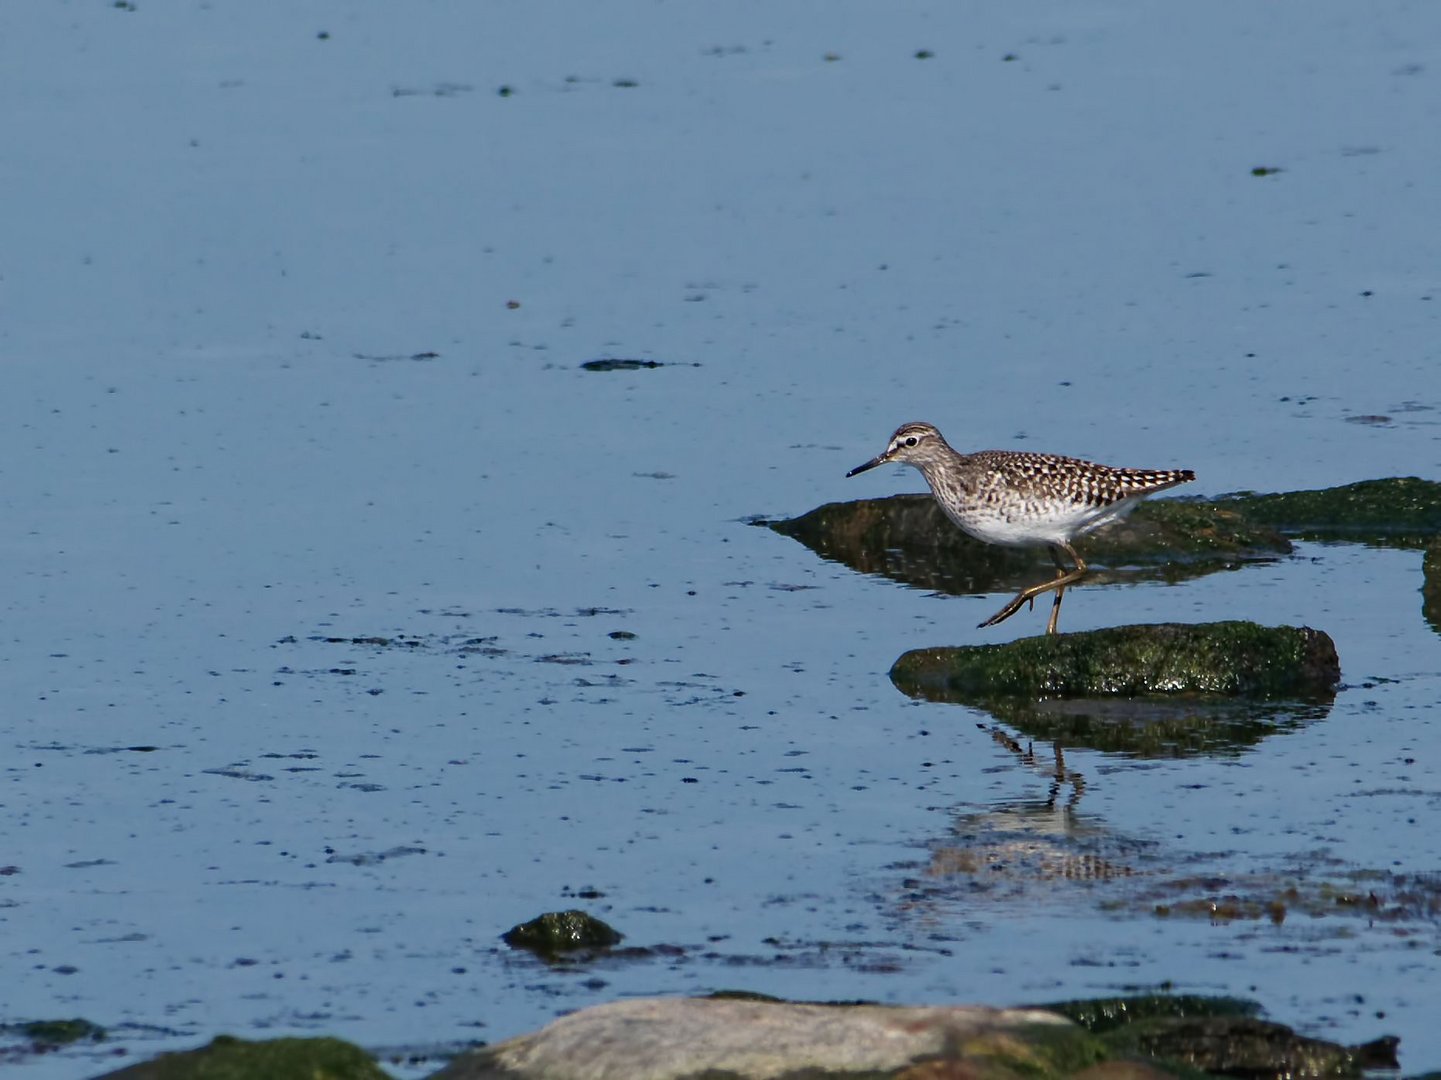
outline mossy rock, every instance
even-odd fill
[[[1125,626],[1071,634],[1037,636],[1005,644],[913,650],[902,655],[891,669],[890,678],[905,694],[925,698],[938,689],[958,700],[976,702],[1019,697],[1032,699],[1194,694],[1255,698],[1299,698],[1330,695],[1339,681],[1339,663],[1333,643],[1327,634],[1307,627],[1263,627],[1251,622],[1231,621],[1206,624],[1162,624]]]
[[[754,521],[806,545],[824,558],[910,585],[960,595],[1016,589],[1053,575],[1054,568],[1044,548],[1020,549],[990,545],[974,539],[950,522],[930,494],[907,494],[878,499],[826,504],[793,519]],[[1082,537],[1077,548],[1098,570],[1086,579],[1093,582],[1155,578],[1174,580],[1199,575],[1239,561],[1277,557],[1291,552],[1291,543],[1272,527],[1254,524],[1235,511],[1198,502],[1172,499],[1143,502],[1124,520]]]
[[[1401,477],[1364,481],[1326,489],[1264,494],[1241,492],[1215,499],[1208,505],[1235,510],[1249,520],[1273,526],[1284,533],[1310,539],[1355,541],[1387,546],[1421,547],[1441,531],[1441,483],[1414,477]]]
[[[169,1054],[104,1075],[96,1080],[390,1080],[389,1075],[377,1065],[371,1056],[352,1044],[334,1038],[284,1038],[253,1042],[222,1035],[203,1048]]]
[[[579,909],[560,912],[550,912],[512,928],[501,936],[512,948],[527,950],[547,958],[577,951],[608,948],[619,943],[623,936],[603,921]]]

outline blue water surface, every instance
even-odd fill
[[[1441,941],[1433,918],[1168,919],[1076,880],[1016,890],[917,889],[958,827],[1047,801],[1049,779],[991,738],[983,712],[905,699],[885,675],[906,648],[999,641],[1042,630],[1039,612],[978,631],[1000,597],[941,597],[855,574],[746,519],[799,514],[821,503],[920,489],[917,474],[886,469],[844,480],[905,419],[933,420],[957,447],[1046,449],[1129,466],[1194,468],[1196,494],[1309,488],[1393,475],[1441,476],[1437,88],[1441,8],[1411,3],[892,5],[736,3],[167,3],[11,5],[0,17],[0,95],[8,103],[0,223],[0,554],[9,573],[1,607],[0,1022],[81,1015],[112,1029],[110,1043],[25,1062],[17,1077],[74,1078],[215,1035],[337,1034],[376,1049],[501,1039],[616,997],[745,989],[792,997],[1001,1004],[1159,988],[1250,996],[1309,1033],[1350,1042],[1398,1033],[1407,1070],[1441,1068]],[[1087,780],[1073,817],[1028,813],[1038,843],[1083,825],[1176,874],[1265,883],[1294,873],[1441,873],[1437,634],[1420,618],[1420,552],[1304,542],[1292,558],[1193,580],[1073,591],[1064,628],[1237,618],[1324,628],[1338,643],[1345,685],[1326,714],[1234,754],[1147,761],[1072,750],[1066,762]],[[515,922],[567,906],[591,909],[655,956],[551,969],[497,940]],[[663,365],[595,373],[580,364],[608,357]]]

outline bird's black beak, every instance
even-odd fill
[[[867,462],[854,468],[847,473],[845,477],[849,478],[886,463],[887,459],[886,454],[881,454]]]

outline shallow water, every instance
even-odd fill
[[[17,1076],[66,1078],[212,1036],[331,1032],[377,1048],[502,1039],[568,1010],[629,995],[741,988],[790,997],[1011,1003],[1169,986],[1257,997],[1276,1018],[1346,1042],[1397,1033],[1407,1071],[1440,1067],[1438,924],[1424,905],[1254,918],[1154,914],[1187,875],[1247,896],[1441,872],[1437,635],[1420,618],[1420,553],[1312,542],[1287,559],[1178,583],[1081,588],[1066,602],[1066,628],[1236,618],[1321,627],[1336,639],[1346,683],[1328,712],[1236,752],[1163,761],[1068,750],[1080,793],[997,742],[984,712],[905,699],[885,676],[903,650],[1039,633],[1041,612],[977,631],[1000,597],[944,597],[857,575],[745,520],[920,487],[899,469],[844,480],[903,419],[932,419],[959,445],[1049,449],[1127,465],[1195,468],[1197,493],[1306,488],[1386,475],[1441,476],[1436,351],[1433,116],[1441,10],[1399,3],[1207,11],[1046,4],[1000,10],[867,9],[606,7],[433,7],[46,6],[9,16],[0,75],[12,111],[1,333],[5,601],[0,919],[6,942],[0,1021],[82,1015],[115,1030],[113,1047],[30,1060]],[[497,935],[537,913],[578,905],[655,954],[555,969],[504,948]],[[1125,879],[937,873],[959,836],[984,830],[1043,854],[1055,844],[1129,866]],[[650,358],[665,366],[594,373],[584,360]]]

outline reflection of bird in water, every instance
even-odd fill
[[[1085,781],[1082,774],[1068,770],[1065,764],[1063,748],[1059,741],[1052,741],[1054,764],[1051,772],[1052,780],[1047,805],[1053,809],[1063,785],[1069,783],[1072,787],[1072,793],[1063,810],[1064,816],[1069,817],[1080,799],[1085,787]],[[1044,767],[1038,759],[1030,742],[1023,748],[1018,741],[998,725],[991,725],[989,732],[995,742],[1017,755],[1022,764],[1032,767]]]
[[[846,474],[850,477],[891,461],[913,465],[923,473],[934,497],[949,519],[966,533],[986,543],[1015,547],[1046,545],[1058,570],[1054,580],[1025,589],[981,626],[999,624],[1045,591],[1055,592],[1047,633],[1055,634],[1064,590],[1086,575],[1088,567],[1070,544],[1076,537],[1125,516],[1142,498],[1195,479],[1191,470],[1151,470],[1115,468],[1078,459],[1047,454],[992,450],[963,455],[952,449],[935,426],[925,423],[908,423],[895,430],[885,451]],[[1075,567],[1067,568],[1062,554],[1070,558]]]
[[[1012,753],[1021,764],[1049,776],[1048,794],[1045,800],[1014,801],[997,804],[985,811],[958,817],[955,827],[956,840],[933,850],[928,876],[983,875],[991,882],[1018,886],[1029,880],[1103,881],[1132,875],[1133,869],[1096,851],[1082,850],[1086,846],[1109,846],[1109,831],[1102,826],[1084,823],[1077,817],[1077,807],[1086,785],[1083,774],[1066,767],[1062,745],[1053,741],[1051,758],[1037,754],[1029,742],[1024,745],[996,724],[985,728],[996,743]],[[1060,795],[1067,786],[1071,790],[1063,802]]]

